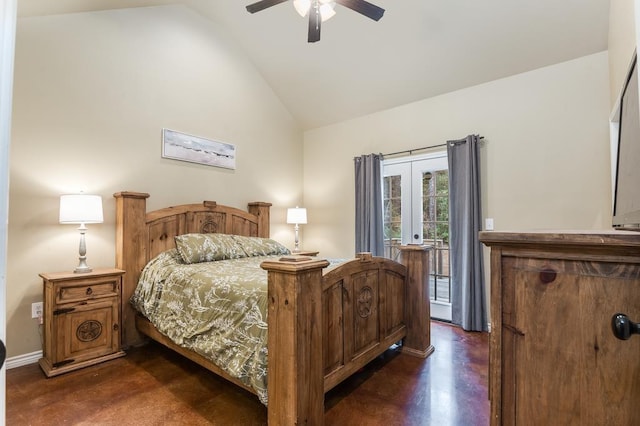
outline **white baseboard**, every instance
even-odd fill
[[[6,363],[6,368],[9,369],[15,368],[27,365],[34,364],[38,362],[40,358],[42,358],[43,354],[42,350],[38,351],[13,357],[7,358]]]

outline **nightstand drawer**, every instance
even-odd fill
[[[119,293],[118,285],[120,280],[106,280],[102,282],[95,281],[88,284],[75,283],[72,285],[68,285],[60,286],[56,295],[56,303],[60,304],[77,301],[81,301],[93,298],[110,297],[117,297]]]

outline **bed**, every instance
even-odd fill
[[[329,268],[329,262],[319,257],[277,255],[261,259],[260,266],[267,274],[266,292],[268,371],[268,424],[273,425],[322,424],[324,416],[324,394],[396,343],[402,342],[402,352],[413,356],[426,357],[434,351],[430,341],[428,282],[430,250],[425,245],[402,246],[399,262],[362,253],[338,266]],[[150,194],[125,191],[114,194],[116,201],[116,267],[126,271],[123,281],[123,300],[129,301],[134,293],[143,270],[150,261],[174,249],[181,236],[197,234],[221,234],[265,238],[269,237],[270,203],[261,202],[249,203],[247,211],[209,201],[169,207],[147,212],[145,203]],[[122,340],[125,347],[142,344],[148,336],[215,373],[257,395],[256,389],[232,375],[198,352],[181,346],[161,332],[129,303],[124,303],[122,309]]]

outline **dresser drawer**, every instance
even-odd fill
[[[96,298],[109,297],[116,297],[119,293],[118,285],[119,281],[115,280],[104,280],[106,281],[88,283],[81,285],[64,285],[59,287],[56,296],[56,303],[60,304]]]

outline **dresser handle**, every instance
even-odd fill
[[[89,286],[86,290],[86,295],[91,295],[93,292],[92,288],[90,287]]]
[[[632,322],[626,314],[618,313],[612,316],[611,322],[613,334],[620,340],[627,340],[634,334],[640,334],[640,324]]]
[[[118,331],[119,329],[119,325],[117,324],[113,324],[113,329],[114,331]]]
[[[549,284],[556,280],[557,275],[556,271],[550,268],[546,268],[542,270],[541,270],[539,274],[539,278],[542,283],[545,284]]]

